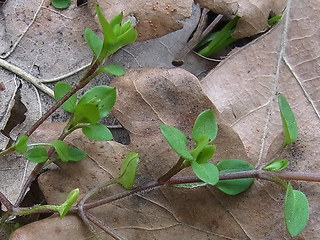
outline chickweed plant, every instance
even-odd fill
[[[289,159],[278,159],[279,154],[270,159],[270,163],[258,170],[249,162],[239,159],[226,159],[214,164],[210,162],[214,155],[216,147],[213,143],[218,133],[218,125],[213,111],[209,109],[199,114],[193,125],[192,138],[195,146],[191,149],[187,149],[187,137],[178,129],[164,124],[159,126],[163,136],[174,151],[179,155],[179,159],[174,166],[156,180],[144,183],[133,188],[139,161],[139,154],[133,151],[128,153],[124,159],[117,177],[90,191],[76,204],[79,194],[79,189],[75,189],[69,193],[64,203],[60,205],[38,205],[27,208],[20,205],[28,189],[39,173],[47,164],[59,161],[66,162],[83,160],[87,154],[83,150],[68,146],[64,141],[65,137],[77,129],[81,129],[84,135],[90,139],[98,141],[111,141],[113,137],[109,129],[97,122],[109,114],[116,101],[116,92],[114,88],[107,86],[96,86],[86,92],[79,98],[76,93],[85,86],[98,75],[104,72],[114,75],[125,75],[124,69],[117,65],[102,66],[103,61],[122,47],[135,41],[137,34],[130,21],[122,23],[123,17],[122,13],[116,16],[109,22],[104,17],[99,7],[95,7],[104,35],[103,41],[91,30],[87,28],[84,32],[85,39],[93,53],[93,59],[89,68],[76,86],[72,86],[64,82],[57,83],[54,88],[54,92],[57,103],[32,126],[27,133],[21,136],[15,144],[0,153],[0,157],[15,151],[20,154],[24,155],[26,159],[37,164],[27,180],[16,202],[12,204],[0,191],[0,202],[7,209],[1,217],[1,223],[5,224],[13,216],[19,216],[42,212],[52,213],[57,211],[62,219],[69,212],[78,214],[87,225],[91,221],[115,239],[122,239],[119,235],[104,224],[97,220],[88,210],[143,191],[150,190],[160,186],[165,187],[175,186],[187,188],[193,188],[205,185],[212,185],[228,195],[236,195],[250,188],[256,178],[271,181],[283,187],[285,195],[284,208],[284,218],[288,232],[293,237],[301,233],[307,223],[309,215],[308,199],[300,190],[294,190],[289,180],[320,181],[319,176],[299,172],[283,171],[289,165]],[[71,115],[59,138],[54,141],[46,143],[29,143],[27,138],[60,106]],[[298,130],[294,115],[284,95],[278,94],[278,100],[284,133],[284,140],[280,151],[282,151],[297,139]],[[106,187],[113,184],[120,184],[125,189],[112,197],[108,196],[89,203],[85,202],[102,187]],[[186,168],[192,168],[194,176],[177,177],[176,174]]]

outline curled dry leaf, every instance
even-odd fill
[[[94,4],[99,4],[108,21],[117,13],[122,12],[126,18],[134,20],[138,34],[138,41],[142,41],[159,37],[182,28],[184,26],[180,21],[191,16],[193,0],[166,0],[160,1],[156,0],[148,1],[137,0],[133,1],[124,1],[110,0],[106,1],[96,0],[94,1],[89,1],[89,7],[94,15],[96,14],[94,10]]]
[[[272,14],[281,14],[284,9],[286,5],[286,0],[250,0],[252,1],[244,0],[220,0],[216,1],[208,0],[195,0],[203,7],[205,7],[218,14],[229,15],[236,15],[242,18],[238,22],[236,29],[232,37],[239,38],[249,37],[259,33],[263,32],[269,28],[267,21],[271,13]]]
[[[319,77],[320,73],[318,55],[319,57],[319,26],[313,23],[319,21],[319,2],[305,0],[303,1],[291,1],[280,24],[271,31],[245,47],[233,53],[203,79],[201,84],[203,89],[224,117],[240,136],[248,152],[249,157],[255,162],[257,167],[263,167],[268,161],[268,157],[272,155],[271,150],[275,151],[274,141],[282,144],[278,137],[282,130],[281,120],[277,100],[278,91],[286,96],[296,117],[299,132],[297,141],[289,147],[280,159],[287,159],[291,161],[289,167],[293,170],[319,173],[319,158],[320,130]],[[310,207],[310,219],[303,233],[304,240],[316,238],[320,233],[318,218],[319,206],[320,187],[318,183],[304,183],[298,188],[308,196]],[[267,188],[270,196],[263,199],[264,204],[277,202],[283,206],[283,199],[275,188]],[[266,229],[271,229],[274,223],[269,217],[256,224],[264,224]],[[253,223],[246,218],[240,217],[239,222],[244,228]],[[279,209],[276,219],[283,219],[283,211]],[[288,238],[286,233],[280,232],[276,238]],[[263,235],[253,234],[251,239],[263,239]],[[270,186],[260,185],[263,190]],[[258,222],[257,217],[253,221]]]
[[[137,182],[141,182],[156,178],[167,171],[175,162],[178,157],[160,134],[159,123],[171,124],[179,128],[190,137],[192,124],[196,117],[202,110],[214,107],[202,93],[198,79],[189,73],[180,69],[168,70],[151,68],[147,69],[130,69],[126,76],[118,77],[112,84],[117,87],[118,95],[117,102],[113,113],[130,132],[131,144],[126,146],[113,142],[93,142],[87,139],[78,131],[68,137],[69,141],[88,152],[88,156],[85,160],[75,163],[61,164],[59,169],[51,170],[44,173],[39,177],[39,184],[45,195],[49,204],[62,203],[70,190],[77,187],[81,189],[82,194],[97,185],[117,175],[123,158],[131,149],[139,152],[141,156],[138,171]],[[231,213],[216,200],[217,192],[211,187],[204,187],[193,189],[170,188],[157,189],[139,194],[90,210],[97,217],[111,227],[125,239],[208,239],[246,239],[246,234]],[[72,222],[72,228],[62,226],[62,222],[57,216],[33,223],[19,229],[14,233],[15,239],[37,239],[47,232],[46,239],[65,239],[77,228],[79,232],[83,234],[80,239],[91,236],[78,220]],[[246,154],[240,139],[231,128],[221,124],[218,136],[215,141],[218,150],[213,161],[217,161],[230,156],[246,160]],[[108,188],[95,197],[107,196],[119,190],[120,186]],[[60,231],[39,228],[39,224],[54,227],[59,226]],[[38,133],[47,134],[45,125]],[[246,199],[246,194],[243,194],[239,201]],[[181,175],[190,174],[186,171],[181,171]],[[252,215],[256,214],[256,210],[250,210]],[[235,208],[239,208],[238,204],[231,204]],[[104,234],[104,239],[111,239]],[[73,217],[67,217],[66,221]]]

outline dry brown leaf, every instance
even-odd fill
[[[284,9],[286,5],[286,0],[249,0],[219,0],[215,1],[209,0],[195,0],[203,7],[209,8],[212,11],[218,14],[229,15],[235,15],[241,17],[236,27],[233,37],[240,38],[249,37],[265,31],[270,27],[267,22],[268,19],[271,13],[276,15],[281,14]]]
[[[81,162],[68,164],[61,164],[59,169],[48,171],[40,176],[39,182],[49,203],[54,204],[63,202],[68,191],[79,186],[82,193],[113,176],[117,176],[122,159],[129,150],[139,150],[141,157],[138,172],[138,182],[158,177],[170,168],[178,158],[161,135],[159,129],[159,123],[172,124],[179,128],[190,136],[192,124],[199,112],[207,108],[213,107],[206,97],[202,94],[198,80],[192,75],[181,69],[168,70],[160,69],[130,69],[126,76],[118,78],[112,83],[117,87],[118,95],[117,104],[114,113],[125,127],[129,130],[132,142],[128,147],[112,142],[93,143],[77,132],[68,138],[73,144],[84,149],[88,152],[89,157]],[[195,189],[183,189],[170,187],[157,189],[111,203],[92,210],[93,214],[114,229],[118,234],[127,239],[246,239],[246,234],[233,216],[217,200],[216,190],[210,187],[203,187]],[[222,124],[219,129],[219,134],[216,142],[218,150],[215,156],[214,162],[231,156],[237,158],[246,159],[246,154],[239,138],[231,129]],[[39,239],[47,231],[46,239],[64,239],[73,232],[76,226],[83,235],[81,239],[89,236],[81,224],[76,219],[72,229],[64,228],[59,231],[38,228],[38,223],[33,223],[21,228],[14,233],[14,239]],[[56,226],[61,224],[61,220],[57,217],[43,220],[41,224]],[[107,189],[104,194],[110,194],[122,188],[116,187]],[[37,137],[53,135],[45,132],[45,126]],[[246,199],[246,193],[237,199]],[[182,171],[182,175],[188,174],[188,171]],[[111,238],[103,234],[105,240]],[[57,129],[60,127],[54,126],[49,129]]]
[[[97,4],[101,7],[102,11],[108,20],[111,20],[117,13],[123,12],[125,18],[133,19],[137,23],[136,27],[138,34],[138,41],[142,41],[157,38],[182,28],[183,27],[182,20],[191,16],[193,0],[174,0],[176,1],[168,0],[161,1],[155,0],[150,1],[132,0],[127,1],[111,0],[107,1],[96,0],[94,1],[89,1],[89,5],[93,15],[96,16],[93,5]],[[97,17],[96,18],[97,23],[99,23]]]
[[[203,89],[224,117],[240,136],[248,152],[250,158],[255,162],[257,167],[261,167],[267,163],[266,156],[270,147],[274,150],[273,142],[278,141],[278,137],[282,130],[281,121],[277,101],[278,92],[284,93],[290,104],[296,117],[299,130],[298,140],[287,151],[283,156],[291,160],[291,169],[298,171],[319,172],[320,116],[319,93],[319,79],[320,71],[318,66],[319,46],[319,27],[316,23],[319,19],[319,2],[306,1],[289,1],[285,15],[278,25],[269,33],[261,37],[247,46],[235,52],[210,73],[202,82]],[[310,210],[310,219],[300,238],[306,239],[316,239],[320,233],[318,218],[320,186],[314,183],[307,183],[296,186],[309,197]],[[255,217],[256,225],[266,224],[266,229],[272,228],[276,219],[282,220],[284,212],[280,209],[274,220]],[[261,184],[261,188],[271,193],[263,201],[265,205],[277,201],[281,207],[283,200],[275,196],[279,195]],[[246,231],[250,227],[245,224],[249,219],[241,213],[237,215],[230,209]],[[252,239],[263,239],[267,236],[255,233],[251,233]],[[285,232],[279,232],[277,239],[288,238]]]

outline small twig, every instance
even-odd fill
[[[103,222],[94,216],[90,213],[88,212],[84,212],[85,216],[92,222],[99,227],[104,231],[110,235],[112,237],[117,240],[124,240],[124,238],[123,238],[114,232],[114,230],[112,229]]]
[[[39,81],[39,79],[35,77],[23,70],[6,61],[2,59],[0,59],[0,66],[14,73],[20,77],[28,81],[34,85],[39,89],[49,95],[49,96],[54,97],[54,94],[52,90],[48,87]]]
[[[26,28],[22,33],[18,39],[13,45],[9,51],[5,54],[0,56],[0,59],[5,59],[11,55],[11,54],[15,49],[20,42],[21,40],[32,25],[36,19],[39,12],[44,2],[44,0],[42,0],[39,7],[36,11],[33,18],[29,24]]]

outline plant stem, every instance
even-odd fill
[[[168,180],[179,172],[183,169],[182,165],[184,161],[184,159],[180,157],[180,158],[176,164],[165,174],[159,178],[158,179],[157,181],[161,184],[163,184],[168,181]]]
[[[244,178],[253,178],[266,180],[278,183],[275,179],[275,177],[285,180],[307,181],[320,182],[320,175],[318,174],[302,172],[280,171],[253,170],[252,170],[248,171],[232,172],[221,173],[219,176],[219,180],[243,179]],[[188,176],[184,177],[172,177],[165,182],[153,181],[148,182],[144,184],[133,189],[122,192],[87,204],[83,204],[83,209],[86,210],[100,206],[104,204],[112,202],[132,195],[144,191],[148,191],[155,188],[165,185],[172,185],[189,183],[193,183],[202,182],[198,177],[194,176]],[[73,210],[74,211],[78,210],[75,207]]]

